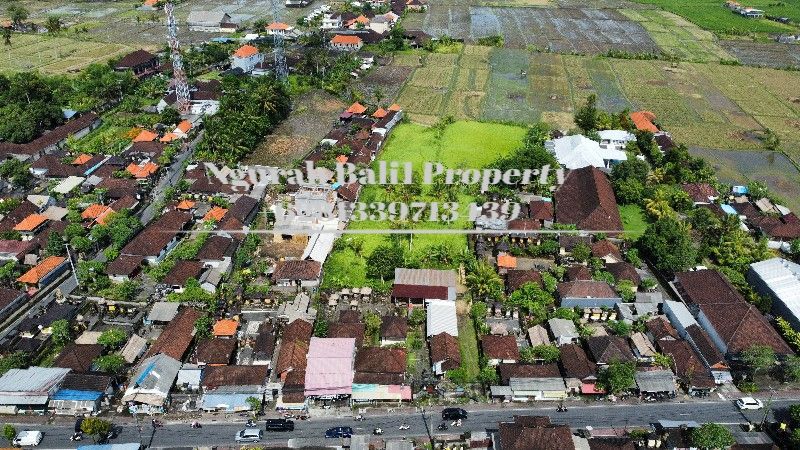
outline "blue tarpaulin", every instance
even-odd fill
[[[55,400],[86,401],[94,401],[100,398],[104,393],[97,391],[83,391],[68,389],[61,389],[55,393],[52,399]]]

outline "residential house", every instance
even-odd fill
[[[541,274],[535,270],[526,270],[515,269],[506,271],[506,280],[505,284],[507,295],[512,293],[527,283],[534,283],[541,287],[543,286]]]
[[[29,241],[37,234],[46,228],[49,219],[45,216],[41,214],[31,214],[15,226],[12,230],[19,232],[23,241]]]
[[[178,373],[177,378],[174,386],[181,391],[196,392],[200,390],[202,374],[204,368],[196,364],[184,363]]]
[[[307,358],[304,393],[306,397],[338,398],[351,396],[354,374],[355,339],[349,338],[323,338],[311,337]]]
[[[551,424],[549,417],[515,416],[513,422],[501,422],[498,426],[498,430],[493,436],[494,450],[576,450],[573,436],[569,425],[555,425]]]
[[[331,40],[329,45],[331,49],[341,51],[356,51],[360,49],[364,44],[362,40],[359,36],[352,35],[348,35],[336,34]]]
[[[396,345],[405,344],[408,331],[408,325],[406,317],[392,316],[386,316],[382,318],[380,334],[381,339],[380,344],[382,347]]]
[[[164,284],[171,288],[176,293],[182,293],[189,279],[198,280],[203,271],[203,265],[201,261],[187,260],[178,260],[166,275],[162,281],[162,284]]]
[[[114,71],[125,71],[130,70],[136,78],[143,78],[151,75],[157,72],[159,68],[159,62],[157,56],[143,49],[139,49],[124,56],[114,65]]]
[[[121,251],[120,255],[141,256],[148,264],[153,265],[160,263],[177,244],[183,230],[191,223],[191,214],[177,211],[171,211],[164,214],[134,237]]]
[[[0,262],[14,262],[21,263],[25,260],[25,255],[34,251],[34,247],[30,241],[8,240],[0,240]],[[0,315],[2,315],[2,308],[0,308]]]
[[[426,336],[430,337],[443,332],[455,337],[458,337],[458,332],[456,308],[455,302],[447,300],[429,300],[427,303],[426,326]]]
[[[772,313],[788,321],[794,329],[800,329],[800,265],[788,260],[777,257],[751,264],[747,274],[747,280],[759,294],[769,297],[772,301]]]
[[[406,9],[417,12],[421,12],[427,10],[427,2],[423,0],[406,0],[405,5]]]
[[[657,316],[645,322],[646,333],[649,339],[650,339],[654,342],[658,342],[662,340],[677,340],[679,337],[678,332],[664,316]]]
[[[653,133],[658,133],[659,129],[654,123],[656,116],[652,112],[648,111],[638,111],[630,113],[630,118],[634,125],[638,131],[647,131]]]
[[[71,343],[66,345],[53,362],[53,367],[58,367],[70,369],[74,373],[84,373],[92,371],[95,359],[99,357],[103,354],[103,346],[98,344],[79,344]]]
[[[207,239],[196,255],[196,259],[202,262],[205,267],[218,268],[229,264],[235,252],[237,245],[236,241],[232,238],[216,234],[214,234]]]
[[[99,413],[103,404],[108,404],[110,398],[113,394],[112,378],[107,375],[68,373],[64,378],[59,388],[51,398],[49,408],[58,415],[77,416],[86,414],[95,415]]]
[[[230,15],[222,11],[191,11],[186,21],[190,31],[213,32],[235,32],[239,25],[234,22]]]
[[[557,287],[557,292],[561,307],[572,308],[576,307],[585,308],[612,307],[621,302],[621,298],[607,282],[601,281],[571,281],[559,283]]]
[[[697,323],[686,327],[686,339],[690,344],[705,366],[710,371],[712,376],[717,384],[732,383],[733,379],[729,366],[724,356],[718,349],[709,335]]]
[[[637,389],[641,395],[662,395],[672,397],[676,396],[676,387],[673,374],[671,370],[659,369],[652,370],[636,371],[635,378]]]
[[[139,335],[133,334],[119,352],[128,364],[134,364],[138,358],[143,355],[147,347],[147,341]]]
[[[697,320],[714,342],[719,350],[728,358],[737,357],[744,351],[755,345],[761,345],[770,347],[780,356],[795,354],[762,314],[753,305],[746,303],[729,303],[727,304],[710,304],[700,305]]]
[[[587,344],[593,359],[598,365],[607,365],[613,361],[624,362],[633,361],[635,358],[629,346],[624,338],[617,336],[592,336],[587,339]]]
[[[684,303],[667,300],[662,305],[664,313],[669,319],[671,323],[675,328],[680,336],[683,338],[687,338],[687,328],[693,325],[698,325],[694,317]]]
[[[276,364],[275,371],[283,381],[289,372],[306,369],[308,348],[312,334],[313,324],[301,319],[296,319],[288,324],[284,329],[280,347],[280,352]]]
[[[277,289],[283,291],[288,291],[313,290],[318,287],[321,279],[322,271],[322,264],[316,261],[304,260],[284,260],[277,263],[272,274],[272,278]]]
[[[284,37],[287,37],[292,35],[294,31],[294,27],[282,22],[273,22],[266,26],[267,35],[280,35]]]
[[[269,373],[269,367],[263,366],[223,365],[225,366],[211,366],[204,369],[201,384],[203,391],[203,395],[200,402],[201,408],[205,411],[223,411],[228,412],[253,410],[247,398],[254,397],[263,402],[267,392],[266,385]]]
[[[595,363],[590,360],[582,347],[578,344],[566,344],[560,346],[560,363],[566,378],[565,380],[568,391],[574,394],[591,394],[600,393],[596,387],[597,375],[597,367]]]
[[[350,338],[355,339],[357,349],[361,347],[364,341],[366,331],[366,327],[364,323],[360,321],[352,322],[341,321],[329,324],[329,327],[327,337],[334,338]]]
[[[193,340],[194,334],[194,325],[197,319],[201,317],[201,312],[193,308],[184,308],[163,330],[159,336],[146,353],[146,358],[162,353],[178,361],[182,361],[187,351]]]
[[[579,134],[577,135],[566,136],[551,140],[545,141],[545,149],[555,156],[555,157],[561,165],[570,170],[588,167],[592,167],[609,169],[620,162],[624,161],[628,158],[626,152],[609,145],[603,146],[599,143]]]
[[[49,400],[58,389],[70,370],[63,368],[49,368],[33,366],[26,369],[11,369],[0,377],[0,412],[7,414],[15,414],[20,411],[44,411],[47,407]]]
[[[54,281],[61,275],[69,269],[69,262],[65,257],[51,256],[46,258],[17,279],[17,282],[21,283],[27,287],[27,293],[32,294],[38,290],[47,286]]]
[[[231,58],[231,69],[240,69],[245,73],[251,73],[257,64],[264,62],[264,56],[257,47],[247,44],[242,46],[234,52]]]
[[[580,229],[588,230],[622,231],[622,224],[615,196],[610,182],[604,173],[593,167],[586,167],[569,171],[562,185],[558,187],[554,195],[555,201],[556,222],[563,224],[574,224]]]
[[[237,341],[233,339],[216,338],[206,339],[199,342],[196,349],[195,361],[198,366],[214,366],[229,365],[233,359],[237,346]]]
[[[406,301],[411,305],[422,305],[427,300],[433,299],[455,301],[457,281],[455,271],[449,270],[419,269],[396,268],[392,292],[392,296],[395,301],[402,300]]]
[[[673,369],[681,384],[690,394],[696,392],[709,392],[716,387],[715,379],[710,374],[700,357],[687,341],[680,339],[662,339],[657,342],[659,349],[662,354],[670,356],[673,364]]]
[[[547,330],[543,326],[539,325],[535,325],[527,330],[527,334],[531,347],[535,347],[541,345],[551,345]]]
[[[631,334],[630,338],[634,355],[638,361],[647,362],[652,362],[656,352],[654,346],[645,334],[641,332],[636,332]]]
[[[354,403],[384,401],[411,401],[411,386],[405,383],[405,373],[407,365],[407,353],[405,349],[395,348],[365,347],[357,351],[354,366],[355,372],[351,399]]]
[[[213,327],[212,332],[213,336],[218,338],[231,339],[235,339],[239,326],[239,321],[235,319],[221,319],[216,321]]]
[[[99,116],[94,113],[85,113],[78,117],[69,120],[63,124],[43,134],[39,137],[28,143],[24,144],[19,144],[7,142],[0,142],[0,155],[10,156],[23,161],[35,161],[47,154],[52,154],[63,148],[68,138],[80,139],[99,126],[101,121]]]
[[[156,325],[163,326],[168,324],[174,320],[178,313],[180,307],[180,303],[176,302],[160,301],[162,302],[154,302],[148,314],[144,320],[144,324],[149,325]]]
[[[618,263],[623,261],[623,259],[620,251],[616,244],[607,239],[602,239],[591,244],[591,255],[602,260],[604,263],[609,264]]]
[[[554,318],[548,320],[548,327],[557,346],[560,346],[578,342],[580,336],[575,325],[571,320]]]
[[[320,28],[325,31],[339,29],[343,28],[343,23],[342,14],[338,13],[328,13],[324,14]]]
[[[429,340],[430,350],[430,355],[433,373],[439,376],[443,375],[446,371],[455,369],[460,367],[461,359],[459,345],[457,338],[449,333],[441,332],[441,333],[431,336]]]
[[[144,256],[120,255],[106,266],[106,272],[113,283],[121,283],[132,280],[138,276],[141,272],[142,264],[144,260]]]
[[[273,358],[276,346],[276,340],[275,329],[271,322],[266,320],[259,325],[255,340],[252,347],[253,357],[252,365],[265,365],[271,368],[271,363]]]
[[[141,413],[163,412],[168,404],[171,390],[181,367],[181,362],[166,354],[160,353],[154,353],[149,357],[143,360],[136,369],[134,374],[121,400],[132,414]]]
[[[636,142],[636,136],[633,134],[625,130],[601,130],[596,133],[598,134],[600,147],[605,150],[609,149],[619,151],[625,152],[627,144],[630,142]]]
[[[681,186],[682,190],[687,193],[694,203],[695,205],[702,204],[710,204],[715,202],[719,197],[719,192],[713,186],[708,183],[688,183]]]
[[[0,288],[0,322],[4,321],[19,309],[29,298],[27,293],[23,291],[14,289]]]
[[[508,335],[502,336],[486,335],[481,338],[481,347],[483,354],[489,365],[496,366],[502,363],[516,363],[520,358],[519,349],[515,337]]]

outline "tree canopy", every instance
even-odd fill
[[[691,433],[692,443],[699,448],[711,450],[716,449],[723,449],[727,448],[736,442],[731,432],[723,425],[712,423],[706,423],[697,428],[693,429]]]
[[[697,256],[697,252],[694,246],[687,225],[671,217],[667,217],[656,221],[648,226],[640,241],[641,247],[650,257],[657,269],[670,273],[676,272],[687,269],[695,263]]]

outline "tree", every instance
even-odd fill
[[[596,130],[598,125],[598,111],[596,106],[597,98],[596,94],[591,94],[587,97],[585,105],[579,108],[576,112],[574,118],[575,124],[586,134]]]
[[[251,408],[252,412],[254,416],[258,415],[261,412],[263,404],[262,400],[256,397],[252,396],[251,396],[246,399],[246,401]]]
[[[62,319],[52,322],[51,326],[51,336],[52,340],[57,346],[61,346],[65,345],[71,341],[71,327],[69,322],[65,319]]]
[[[168,125],[175,125],[179,123],[181,119],[180,114],[175,108],[167,107],[161,112],[159,121],[163,124]]]
[[[627,303],[635,301],[636,295],[636,287],[631,280],[622,280],[616,283],[616,289],[623,301]]]
[[[489,365],[487,365],[481,369],[478,375],[479,380],[486,385],[495,385],[499,382],[499,378],[496,367]]]
[[[409,315],[408,320],[409,325],[414,326],[412,327],[417,327],[421,325],[425,322],[426,318],[426,311],[422,308],[414,308]]]
[[[318,337],[327,337],[329,330],[329,324],[327,319],[322,314],[318,314],[318,316],[315,321],[313,328],[313,336]]]
[[[630,158],[614,166],[611,173],[611,177],[612,181],[634,180],[643,184],[646,183],[650,168],[649,164],[647,162],[637,158]]]
[[[575,261],[583,263],[587,261],[591,255],[591,247],[587,244],[583,242],[580,242],[574,246],[571,252],[572,257]]]
[[[377,313],[370,311],[364,314],[365,332],[368,340],[374,344],[375,344],[380,336],[380,330],[382,322],[381,317]]]
[[[789,407],[789,414],[792,421],[795,425],[796,425],[800,424],[800,404],[794,404]]]
[[[11,39],[12,33],[10,28],[4,28],[6,27],[2,28],[2,33],[4,44],[4,45],[8,46],[12,46]]]
[[[706,423],[692,430],[691,435],[692,443],[696,446],[702,449],[725,449],[732,445],[736,442],[731,432],[723,425],[712,423]]]
[[[785,379],[792,381],[800,380],[800,357],[792,355],[794,356],[788,356],[783,363],[783,371]]]
[[[7,12],[11,20],[15,27],[21,26],[23,22],[28,19],[29,13],[27,9],[21,6],[16,5],[12,5],[7,8]]]
[[[102,345],[106,350],[115,350],[121,346],[127,339],[127,335],[123,329],[117,327],[113,327],[101,333],[97,340],[97,343]]]
[[[5,424],[3,427],[3,435],[9,442],[10,443],[13,441],[17,434],[16,428],[13,425],[9,424]]]
[[[212,336],[212,332],[213,320],[210,316],[206,314],[198,318],[195,322],[194,327],[196,331],[196,337],[199,339],[207,339]]]
[[[392,244],[382,244],[375,248],[373,252],[369,256],[366,261],[367,268],[366,273],[369,278],[378,279],[382,281],[394,278],[394,274],[395,268],[404,266],[405,260],[405,252],[401,246]]]
[[[523,348],[520,352],[520,357],[523,362],[530,363],[541,361],[548,363],[552,363],[558,361],[560,357],[560,352],[559,348],[553,345],[547,345],[543,344],[535,346]]]
[[[485,300],[491,298],[496,299],[502,296],[503,282],[499,275],[495,272],[494,268],[485,262],[480,261],[473,265],[472,269],[466,276],[466,283],[472,294],[473,298]]]
[[[544,290],[535,282],[525,283],[510,296],[505,302],[507,305],[516,306],[529,314],[531,322],[537,324],[542,322],[547,319],[547,314],[550,307],[554,304],[555,300],[552,294]]]
[[[610,321],[606,324],[611,332],[616,335],[625,337],[630,335],[632,329],[630,324],[621,320],[617,320],[613,321]]]
[[[66,253],[66,249],[64,245],[64,242],[60,234],[56,232],[50,232],[48,238],[45,250],[46,256],[64,256]]]
[[[650,224],[640,239],[641,248],[648,254],[657,269],[665,272],[672,273],[684,270],[694,264],[697,256],[697,251],[694,246],[689,231],[689,227],[673,218],[664,218]]]
[[[126,362],[123,356],[116,353],[115,353],[97,357],[93,362],[94,366],[100,371],[115,374],[119,374],[124,369]]]
[[[665,369],[672,369],[673,364],[673,360],[671,355],[659,353],[655,353],[653,356],[654,364]]]
[[[634,362],[628,362],[612,361],[606,369],[601,371],[598,378],[598,383],[608,392],[612,394],[618,394],[626,391],[635,386],[635,380],[636,366]]]
[[[59,16],[52,15],[48,16],[45,25],[45,27],[49,33],[56,33],[60,31],[62,27],[61,20]]]
[[[26,368],[29,365],[30,361],[29,355],[26,352],[18,351],[11,354],[0,358],[0,376],[12,369]]]
[[[762,141],[766,149],[773,151],[779,150],[780,146],[780,139],[778,135],[774,131],[769,128],[765,128],[763,135]]]
[[[741,358],[744,363],[755,373],[761,370],[770,368],[774,366],[777,360],[774,350],[770,347],[765,345],[753,345],[742,352]]]
[[[93,437],[93,441],[103,440],[104,437],[108,435],[111,430],[112,426],[111,422],[95,417],[85,417],[81,423],[80,427],[82,432]]]

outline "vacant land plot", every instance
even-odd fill
[[[413,67],[409,67],[392,64],[394,65],[380,66],[376,67],[372,70],[362,79],[355,83],[355,88],[365,94],[365,97],[378,103],[384,103],[396,99],[399,93],[400,89],[413,71]]]
[[[11,40],[11,46],[4,46],[0,56],[0,72],[12,72],[36,70],[49,74],[60,74],[78,71],[91,63],[104,61],[131,51],[131,47],[121,44],[104,43],[72,38],[69,34],[63,37],[34,34],[13,34]]]
[[[295,101],[294,108],[288,119],[282,122],[246,160],[244,164],[259,164],[271,166],[287,166],[306,155],[325,135],[330,129],[330,125],[347,106],[338,99],[322,91],[311,91]]]
[[[663,9],[679,15],[707,30],[723,34],[739,34],[745,32],[771,33],[792,30],[793,27],[764,19],[748,19],[733,12],[724,6],[724,2],[716,0],[695,0],[687,1],[665,0],[633,0],[640,3],[655,5]],[[795,22],[800,22],[800,3],[794,1],[754,0],[747,0],[746,5],[764,10],[769,15],[791,17]]]
[[[626,237],[636,239],[644,233],[647,227],[646,219],[643,211],[640,206],[632,204],[633,205],[620,205],[619,210]]]
[[[783,44],[775,42],[756,42],[740,40],[724,40],[719,43],[728,53],[732,55],[742,63],[747,65],[764,67],[779,68],[791,67],[800,68],[800,45],[796,44]]]
[[[653,9],[641,10],[624,9],[619,11],[630,19],[639,23],[644,27],[661,50],[663,52],[683,60],[703,62],[710,61],[718,61],[722,59],[732,59],[731,55],[718,45],[716,37],[710,32],[701,29],[696,25],[681,17],[666,11]]]

